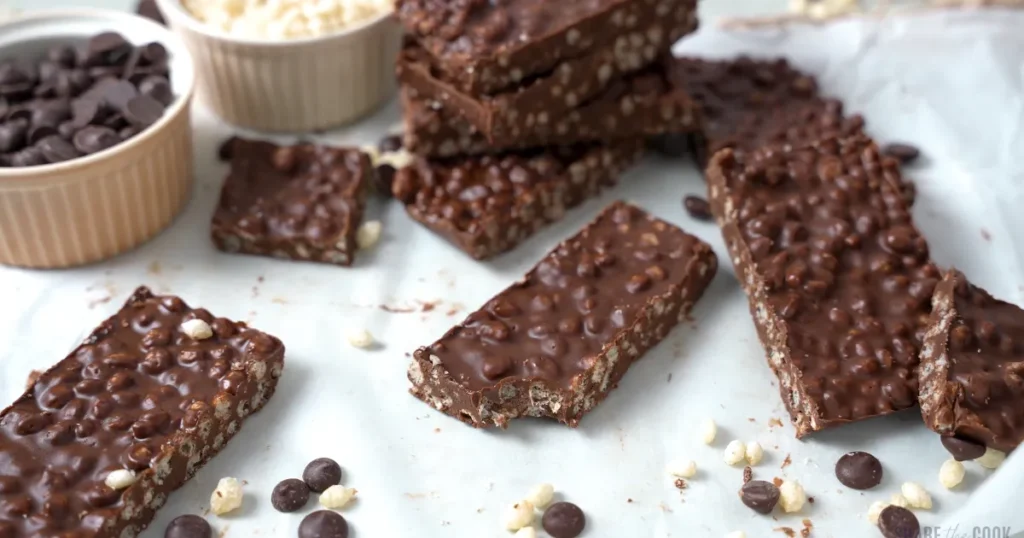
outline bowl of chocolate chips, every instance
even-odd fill
[[[108,258],[141,244],[165,228],[189,200],[193,178],[190,111],[195,79],[193,62],[185,46],[166,28],[138,16],[101,10],[40,11],[0,25],[0,263],[25,267],[52,268],[85,264]]]

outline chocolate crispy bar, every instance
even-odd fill
[[[800,437],[825,428],[911,407],[917,403],[917,379],[915,373],[933,291],[940,275],[901,195],[899,164],[881,156],[875,144],[864,135],[845,138],[830,138],[801,147],[775,146],[742,154],[728,148],[715,154],[707,170],[711,205],[741,283],[748,295],[750,310],[771,368],[779,380],[781,395]]]
[[[701,126],[697,105],[684,93],[676,89],[666,80],[664,63],[659,63],[624,79],[615,81],[598,97],[562,115],[528,114],[523,128],[515,127],[506,135],[497,135],[493,141],[488,141],[484,133],[460,114],[433,98],[425,97],[412,87],[402,88],[402,99],[405,128],[404,146],[417,154],[434,157],[483,154],[555,145],[568,145],[591,141],[640,138],[667,133],[696,133]],[[471,101],[460,105],[454,96],[451,103],[471,110],[481,104],[466,96],[461,96]]]
[[[132,538],[146,527],[172,491],[183,485],[236,434],[247,416],[262,408],[274,392],[283,367],[284,348],[280,340],[238,322],[213,317],[207,310],[188,307],[178,296],[154,296],[147,288],[139,288],[116,314],[101,324],[76,350],[40,376],[22,397],[0,413],[0,535],[4,538]],[[120,491],[104,484],[108,473],[125,469],[134,473],[136,481]]]
[[[1024,439],[1024,312],[1019,306],[994,298],[986,291],[970,283],[960,271],[949,270],[936,288],[932,300],[933,310],[930,325],[921,354],[920,377],[920,402],[924,418],[929,427],[940,434],[970,440],[1007,453],[1019,446]]]
[[[632,47],[642,54],[645,46],[660,48],[670,46],[674,39],[695,29],[696,0],[595,0],[564,2],[544,0],[399,0],[395,9],[408,34],[428,54],[428,62],[458,89],[474,95],[494,94],[512,86],[522,85],[554,69],[561,63],[610,49],[616,58],[624,58]],[[647,33],[659,24],[664,25],[662,38],[636,47],[633,43],[647,39]],[[576,75],[584,77],[602,71],[592,62]],[[656,55],[651,53],[648,62]]]
[[[474,258],[484,259],[512,249],[544,226],[561,218],[565,211],[596,195],[605,187],[615,185],[619,174],[639,158],[643,149],[641,142],[635,140],[608,144],[567,148],[557,147],[502,155],[433,160],[418,158],[411,164],[398,170],[393,186],[393,196],[403,203],[411,217],[440,235]]]
[[[589,225],[548,254],[524,278],[497,295],[431,346],[418,349],[409,370],[412,394],[441,411],[475,427],[498,426],[504,428],[510,419],[525,416],[547,416],[573,427],[615,387],[632,363],[666,336],[687,315],[717,271],[717,259],[709,246],[695,237],[628,204],[619,201],[606,209]]]
[[[352,263],[356,247],[356,234],[362,217],[366,193],[373,170],[369,156],[356,149],[335,148],[311,144],[280,146],[268,142],[236,139],[232,142],[230,168],[212,221],[211,234],[214,244],[222,251],[328,263],[347,266]]]

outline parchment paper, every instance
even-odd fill
[[[1024,455],[1016,454],[995,474],[969,463],[966,483],[951,493],[938,485],[938,467],[948,456],[914,411],[827,432],[796,442],[715,225],[690,220],[680,205],[683,194],[704,194],[704,183],[691,163],[650,157],[599,200],[588,203],[509,254],[489,263],[475,263],[406,217],[399,205],[374,202],[369,214],[384,221],[383,242],[348,269],[220,254],[208,243],[208,223],[225,169],[214,157],[217,143],[232,131],[200,108],[196,109],[197,187],[191,205],[167,232],[140,249],[99,265],[67,271],[0,270],[0,401],[11,402],[21,391],[28,373],[61,359],[139,283],[177,294],[220,315],[241,318],[284,339],[288,349],[286,370],[277,394],[265,410],[248,421],[236,440],[168,503],[144,538],[158,538],[169,520],[182,512],[203,513],[215,483],[224,475],[246,480],[247,503],[239,515],[210,519],[223,536],[293,536],[302,515],[278,514],[269,505],[269,492],[280,479],[298,476],[309,459],[334,456],[345,467],[346,484],[359,490],[358,501],[346,513],[357,537],[503,537],[499,514],[537,482],[553,482],[561,497],[579,504],[588,514],[588,537],[715,537],[740,529],[752,537],[782,535],[772,529],[813,527],[812,536],[878,536],[863,515],[872,501],[889,498],[905,480],[919,481],[935,496],[935,510],[918,514],[923,523],[971,537],[975,526],[1009,526],[1024,531],[1019,499],[1024,487]],[[618,197],[631,200],[713,243],[723,263],[719,275],[689,322],[632,368],[617,390],[574,430],[540,420],[518,420],[506,431],[476,431],[443,416],[407,394],[407,352],[429,342],[533,265],[545,252]],[[915,215],[939,263],[958,265],[976,282],[1009,301],[1024,302],[1024,165],[1024,13],[993,12],[939,14],[881,22],[851,21],[830,26],[725,34],[708,25],[678,52],[726,58],[740,52],[788,56],[801,67],[819,75],[825,89],[866,115],[871,132],[881,141],[907,140],[921,147],[926,158],[909,171],[919,186]],[[768,450],[764,463],[754,468],[755,478],[787,477],[801,481],[815,502],[796,515],[758,516],[738,502],[741,470],[722,463],[722,449],[730,439],[757,440]],[[873,491],[861,493],[843,488],[833,477],[834,461],[848,450],[869,450],[883,461],[886,479]],[[398,121],[394,105],[356,126],[324,138],[345,143],[371,143]],[[700,473],[681,492],[663,469],[674,458],[696,459]],[[368,328],[382,344],[374,350],[357,350],[345,343],[345,330]],[[697,439],[697,423],[711,417],[721,426],[717,442],[710,448]],[[413,310],[407,313],[388,313],[379,306]]]

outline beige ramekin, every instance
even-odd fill
[[[227,122],[243,128],[269,132],[302,132],[338,127],[364,116],[390,99],[395,91],[394,63],[401,44],[401,28],[392,14],[386,14],[341,32],[318,37],[287,40],[265,40],[247,39],[229,35],[196,19],[186,11],[179,0],[156,0],[171,28],[182,37],[196,61],[199,99]]]
[[[169,50],[172,85],[176,99],[158,122],[135,137],[106,150],[67,162],[24,168],[0,168],[0,260],[2,264],[36,268],[58,268],[90,263],[120,254],[152,238],[170,223],[189,200],[193,178],[190,108],[195,82],[193,63],[186,48],[170,31],[147,19],[114,11],[81,9],[36,12],[0,25],[0,55],[41,54],[47,46],[60,42],[81,41],[100,32],[115,30],[137,45],[157,40]]]

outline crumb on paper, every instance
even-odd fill
[[[778,532],[784,533],[788,537],[792,538],[796,536],[795,530],[789,527],[778,527],[773,529],[773,531]]]
[[[147,268],[147,272],[152,275],[160,275],[162,271],[162,267],[159,261],[154,260],[149,264]]]
[[[627,503],[633,503],[633,499],[631,498],[627,498]]]
[[[990,241],[991,239],[991,235],[989,231],[985,228],[981,228],[980,233],[981,231],[981,237],[986,241]]]
[[[437,427],[434,428],[434,433],[440,433],[442,431],[441,428]]]
[[[109,303],[112,299],[112,295],[107,295],[105,296],[90,300],[88,303],[88,308],[92,309],[99,305]]]
[[[288,302],[285,298],[277,296],[278,297],[273,297],[271,300],[272,303],[277,304],[283,305],[288,304]]]
[[[780,427],[784,426],[783,425],[782,421],[775,417],[773,417],[769,419],[768,424],[769,428]]]
[[[752,423],[756,423],[757,421],[756,419],[752,417],[748,417],[748,422]]]
[[[780,469],[784,469],[790,465],[792,463],[791,456],[788,452],[785,458],[780,467]]]
[[[440,302],[441,301],[421,301],[421,312],[429,312],[435,309]]]
[[[808,499],[808,503],[813,504],[815,503],[815,498],[812,496],[808,496],[807,501]]]
[[[479,508],[475,511],[479,514],[483,513],[485,510],[485,508],[481,507]]]
[[[802,521],[803,527],[800,532],[801,537],[806,538],[810,536],[813,529],[813,523],[808,519],[803,519]]]
[[[416,309],[408,307],[402,307],[392,306],[384,304],[380,304],[379,307],[382,310],[389,313],[412,313],[416,311]]]
[[[687,481],[681,478],[675,480],[674,485],[677,489],[682,490],[683,490],[687,489],[688,485]]]
[[[745,484],[751,481],[752,479],[752,470],[750,466],[749,465],[743,468],[743,483]]]
[[[776,487],[780,487],[782,485],[784,481],[782,478],[778,477],[773,477],[772,482]]]
[[[666,382],[669,383],[672,381],[673,374],[668,372]]]

